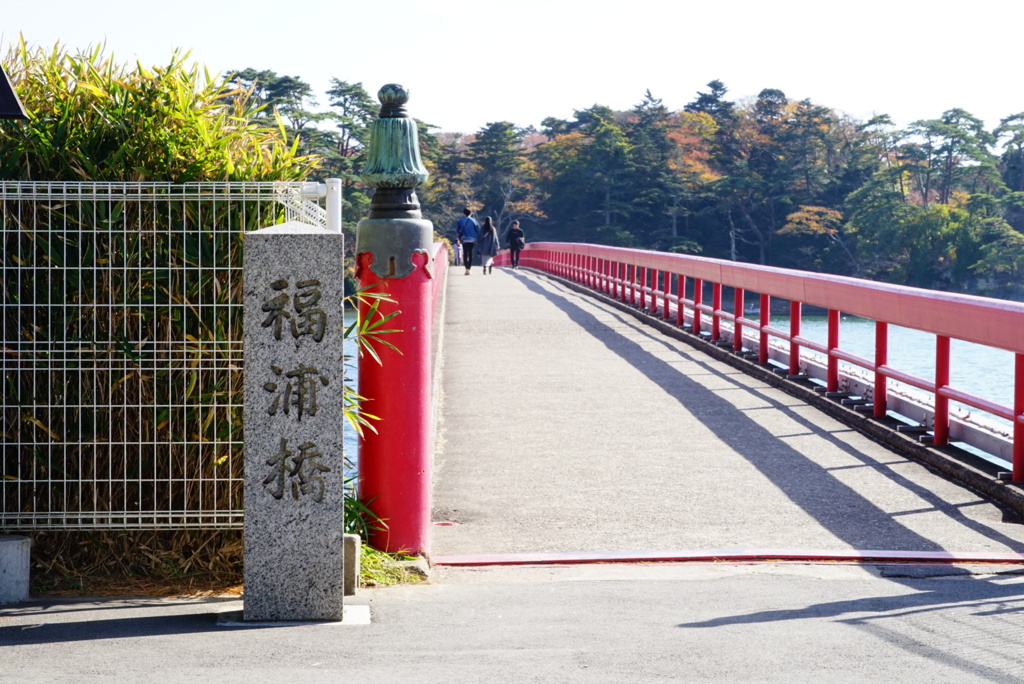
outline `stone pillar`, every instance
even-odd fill
[[[246,234],[244,256],[244,350],[245,372],[244,419],[245,476],[244,491],[244,620],[249,621],[341,620],[343,616],[343,567],[344,483],[343,434],[343,235],[295,221]]]
[[[360,317],[396,315],[382,327],[399,330],[384,337],[398,352],[379,346],[380,365],[365,355],[360,366],[359,389],[365,411],[378,417],[376,432],[365,430],[359,442],[359,497],[387,526],[370,532],[369,544],[381,550],[429,554],[432,441],[430,363],[432,320],[431,284],[435,268],[432,255],[433,229],[431,221],[423,220],[415,189],[428,179],[420,157],[416,123],[404,110],[409,95],[400,85],[388,84],[377,93],[382,106],[379,117],[372,125],[366,165],[361,178],[375,190],[368,218],[357,225],[357,277],[361,287],[390,296],[391,302],[380,302],[376,312],[366,303],[360,307]]]

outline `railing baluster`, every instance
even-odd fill
[[[640,271],[639,283],[640,287],[639,300],[639,309],[646,309],[647,293],[649,285],[649,269],[643,266]]]
[[[743,289],[736,287],[734,290],[734,325],[733,348],[733,352],[741,352],[743,348],[743,338],[742,325],[740,320],[744,313],[744,303],[745,293]]]
[[[718,282],[713,283],[712,298],[712,333],[711,337],[712,341],[718,341],[720,338],[721,327],[720,314],[722,303],[722,284]]]
[[[693,299],[694,303],[693,308],[692,331],[694,335],[700,335],[702,326],[701,324],[702,312],[700,308],[703,304],[703,279],[699,278],[694,278],[694,294]]]
[[[880,368],[888,364],[888,323],[881,321],[876,321],[875,332],[875,364],[873,398],[873,416],[879,418],[886,416],[888,405],[887,377],[880,372]]]
[[[1013,447],[1013,462],[1012,467],[1013,473],[1012,478],[1014,482],[1024,482],[1024,354],[1018,353],[1015,357],[1015,381],[1014,404]]]
[[[800,346],[796,339],[800,334],[802,310],[802,303],[791,299],[790,306],[790,332],[789,367],[789,375],[794,376],[800,374]]]
[[[659,287],[659,281],[660,271],[657,269],[652,269],[649,278],[651,294],[650,308],[650,312],[653,316],[656,312],[658,307],[658,297],[660,292]]]
[[[949,438],[949,399],[941,394],[948,387],[950,376],[950,338],[946,336],[936,335],[936,344],[935,389],[935,403],[933,433],[933,444],[937,446],[944,446],[948,444]]]
[[[759,337],[759,351],[758,353],[759,363],[763,365],[767,364],[769,360],[769,336],[765,329],[770,323],[770,295],[766,294],[760,294],[760,301],[759,322],[760,326]]]
[[[650,312],[653,316],[657,312],[658,304],[658,298],[661,292],[659,288],[659,277],[662,273],[657,269],[652,269],[651,278],[651,308]]]
[[[676,292],[676,303],[677,307],[676,326],[682,328],[684,325],[684,309],[685,289],[686,277],[681,274],[676,274],[676,281],[677,285]]]
[[[671,288],[672,274],[667,270],[663,272],[663,297],[662,316],[663,320],[668,320],[670,317],[670,308],[669,301],[671,294]]]
[[[827,352],[827,391],[832,392],[837,392],[839,388],[838,358],[832,353],[839,347],[840,333],[840,311],[833,309],[828,309]]]

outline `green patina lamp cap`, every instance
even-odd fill
[[[377,96],[382,105],[379,115],[380,118],[403,118],[408,116],[405,106],[409,99],[409,91],[399,84],[385,84],[378,92]]]

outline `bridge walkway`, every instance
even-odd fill
[[[490,275],[450,270],[445,315],[441,404],[434,481],[432,556],[734,549],[893,550],[920,552],[1024,552],[1024,526],[1003,521],[1003,511],[980,496],[877,443],[801,401],[712,358],[563,283],[532,271],[497,269]]]

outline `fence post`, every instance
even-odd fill
[[[326,199],[326,214],[327,230],[341,234],[342,230],[342,209],[343,203],[342,184],[342,180],[337,178],[330,178],[325,181],[327,190]]]
[[[357,276],[361,288],[390,296],[391,302],[380,302],[376,312],[368,301],[360,304],[360,322],[373,315],[380,319],[395,314],[382,328],[398,330],[383,337],[399,351],[377,346],[381,364],[364,356],[359,375],[359,389],[365,411],[378,417],[376,432],[366,429],[359,442],[359,498],[387,525],[385,529],[371,531],[369,543],[379,550],[429,554],[430,483],[431,479],[430,420],[431,284],[434,274],[432,222],[423,219],[415,189],[424,183],[428,175],[420,157],[416,122],[406,114],[407,91],[397,84],[384,85],[377,95],[383,107],[372,125],[367,161],[361,177],[375,191],[368,216],[357,225],[356,256]]]

